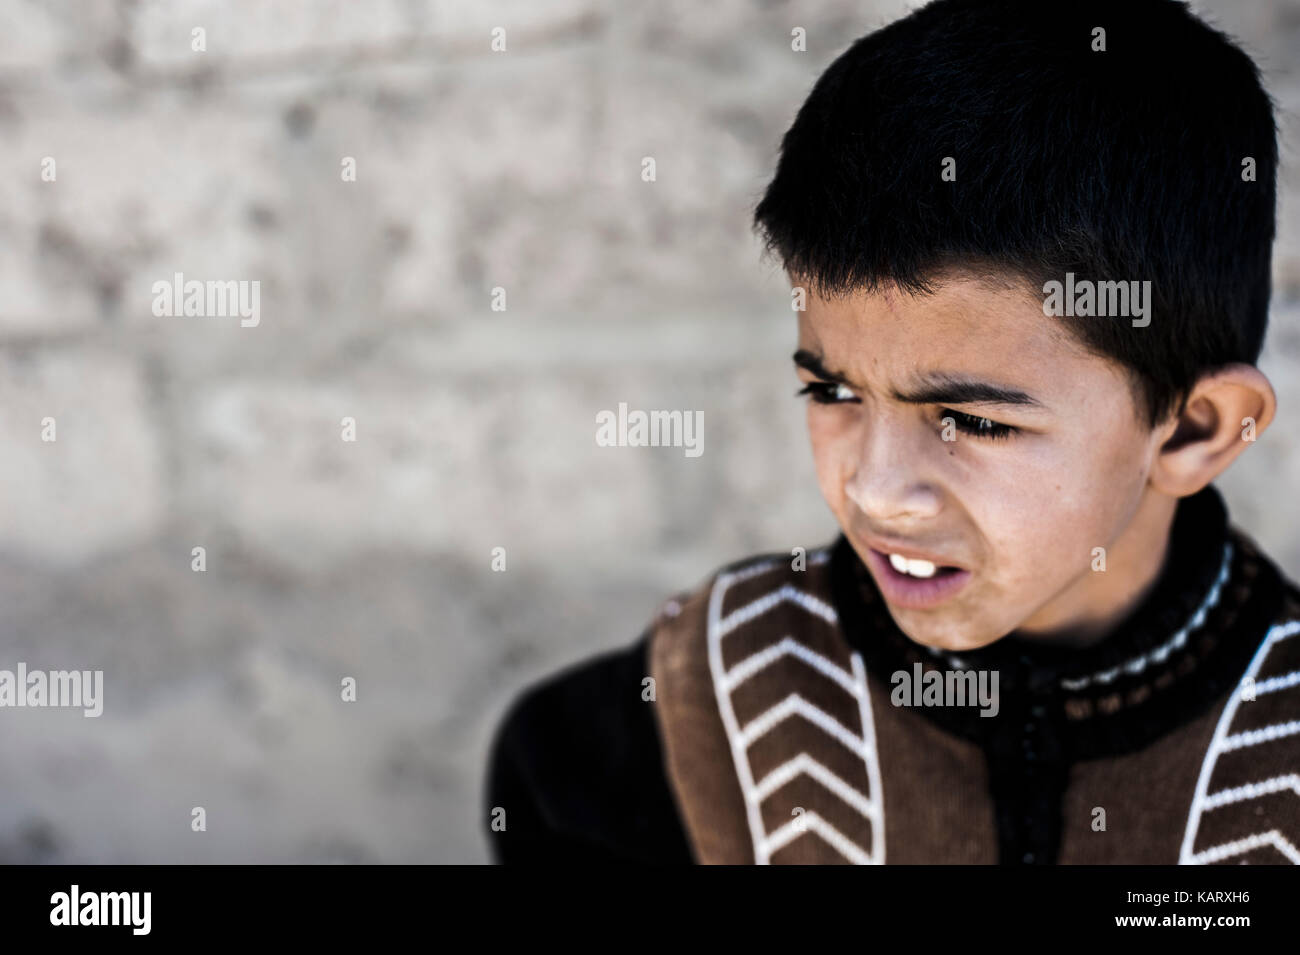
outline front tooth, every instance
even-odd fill
[[[921,559],[912,559],[906,561],[907,567],[906,572],[913,576],[921,578],[930,578],[936,573],[936,565],[929,561]]]
[[[930,578],[936,573],[936,565],[929,561],[921,559],[910,559],[897,554],[889,554],[890,564],[897,572],[920,578]]]

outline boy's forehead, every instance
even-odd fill
[[[1043,314],[1042,297],[1025,285],[987,281],[962,276],[935,283],[932,292],[914,294],[888,285],[872,291],[858,290],[841,297],[822,297],[809,290],[805,308],[799,315],[799,346],[821,357],[827,366],[849,376],[877,371],[893,374],[939,371],[978,374],[1021,383],[1042,382],[1044,388],[1063,373],[1106,375],[1109,363],[1089,352],[1061,326],[1060,320]]]

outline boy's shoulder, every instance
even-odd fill
[[[672,824],[676,821],[666,783],[659,768],[658,742],[649,708],[640,699],[645,670],[646,634],[634,643],[581,660],[530,684],[518,693],[498,725],[491,745],[486,790],[490,849],[497,862],[637,862],[672,861]]]
[[[516,697],[503,720],[503,727],[533,722],[547,725],[557,720],[587,721],[596,705],[608,706],[612,698],[625,705],[629,697],[642,702],[650,672],[649,650],[655,636],[667,629],[698,623],[707,616],[709,601],[721,580],[733,585],[754,582],[757,586],[778,587],[785,579],[806,581],[805,566],[820,567],[828,562],[830,547],[808,549],[795,548],[793,553],[773,552],[758,553],[717,567],[694,585],[663,599],[634,642],[582,658],[527,685]]]
[[[671,633],[699,635],[706,623],[712,599],[721,589],[746,595],[777,591],[785,584],[798,584],[801,588],[820,593],[825,588],[825,572],[833,545],[813,548],[795,548],[790,552],[762,552],[719,566],[690,587],[672,594],[660,603],[634,643],[581,659],[527,686],[517,698],[506,720],[523,721],[543,713],[559,718],[583,719],[597,700],[607,705],[612,694],[622,705],[630,698],[640,703],[649,699],[646,693],[651,670],[651,649],[656,638],[666,639]],[[728,599],[726,610],[734,609],[734,600]]]
[[[760,553],[720,566],[691,587],[664,599],[634,642],[580,659],[527,685],[517,693],[498,725],[491,744],[487,783],[488,810],[505,809],[506,829],[488,832],[493,855],[499,861],[555,860],[596,861],[691,862],[691,857],[665,773],[663,749],[653,703],[651,648],[656,639],[702,639],[711,597],[720,579],[771,586],[787,572],[795,575],[807,561],[815,567],[826,562],[826,548],[790,553]]]

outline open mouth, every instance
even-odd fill
[[[892,606],[903,609],[925,610],[938,606],[953,597],[972,577],[971,571],[953,566],[943,565],[922,559],[911,558],[870,549],[867,553],[867,561],[883,597]]]

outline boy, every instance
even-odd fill
[[[1256,365],[1268,315],[1276,156],[1274,117],[1252,61],[1173,0],[1073,4],[939,0],[852,45],[821,77],[783,140],[779,166],[754,218],[802,299],[795,355],[820,487],[843,533],[826,549],[742,560],[667,603],[637,643],[536,685],[513,706],[494,743],[488,789],[489,841],[497,860],[743,863],[1298,863],[1300,848],[1300,592],[1228,518],[1212,482],[1273,420],[1277,398]]]

